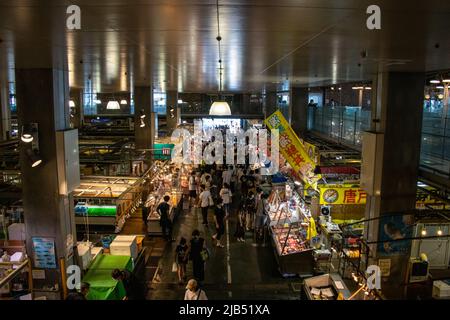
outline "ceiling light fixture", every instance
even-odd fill
[[[426,94],[425,97],[426,100],[430,100],[431,96],[428,94]]]
[[[38,166],[42,163],[42,159],[39,154],[38,150],[34,149],[28,149],[27,152],[28,157],[32,168],[34,168]]]
[[[120,105],[118,101],[114,100],[110,100],[112,101],[108,101],[106,109],[109,110],[118,110],[120,109]]]
[[[222,99],[221,93],[222,89],[222,78],[223,74],[222,61],[221,46],[220,41],[223,39],[220,35],[220,27],[219,4],[219,0],[217,0],[216,3],[217,23],[218,33],[216,39],[218,43],[219,59],[218,61],[219,65],[219,78],[218,97],[218,101],[213,102],[210,108],[209,114],[217,116],[227,116],[231,115],[231,110],[229,105],[226,101]]]
[[[431,82],[429,83],[434,84],[438,84],[442,81],[435,79],[429,81]]]
[[[127,105],[128,102],[126,101],[128,100],[122,99],[120,102],[121,105]]]
[[[436,89],[444,89],[444,86],[436,86]]]
[[[183,100],[182,99],[178,99],[177,103],[178,101],[178,104],[183,104]]]
[[[35,123],[32,123],[22,126],[21,141],[25,142],[26,143],[30,143],[34,140],[34,136],[37,132],[37,124]]]
[[[95,99],[94,102],[96,104],[101,104],[102,103],[101,100],[97,99]]]
[[[442,82],[445,83],[450,83],[450,78],[446,78],[448,79],[443,79]]]
[[[75,102],[73,100],[69,100],[69,107],[73,108],[76,107]]]
[[[444,95],[443,94],[439,94],[438,97],[439,100],[443,100],[444,99]]]
[[[437,232],[438,237],[439,236],[442,236],[443,234],[443,232],[440,227]]]

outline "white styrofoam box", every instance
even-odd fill
[[[11,240],[24,241],[26,240],[25,233],[25,225],[22,223],[14,223],[9,226],[8,227],[8,239]]]
[[[131,256],[133,259],[136,259],[138,255],[137,246],[136,242],[129,242],[113,241],[110,245],[110,254],[113,255]]]
[[[91,261],[92,261],[91,248],[88,243],[79,243],[77,246],[78,253],[80,260],[82,269],[84,270],[87,269]]]
[[[136,242],[137,240],[137,236],[135,235],[119,235],[115,237],[113,241],[124,242]]]
[[[11,257],[11,262],[22,262],[25,258],[23,252],[18,252],[14,253]]]
[[[432,296],[434,297],[443,298],[450,298],[450,285],[449,285],[442,281],[434,281],[433,284]]]

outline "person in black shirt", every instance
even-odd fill
[[[225,221],[224,223],[226,213],[224,208],[223,205],[223,201],[220,197],[217,201],[214,212],[215,216],[214,215],[216,226],[216,230],[217,230],[216,234],[211,237],[217,241],[217,247],[223,248],[224,247],[221,243],[221,238],[225,231]]]
[[[147,225],[148,212],[148,208],[149,207],[145,206],[145,202],[142,206],[142,218],[145,225]]]
[[[200,233],[197,229],[192,232],[192,238],[190,242],[189,256],[192,261],[193,267],[193,274],[195,279],[199,282],[204,282],[204,272],[205,262],[203,258],[201,253],[206,246],[204,238],[200,237]]]
[[[177,265],[177,272],[179,280],[179,283],[182,284],[186,277],[186,267],[188,260],[187,254],[189,247],[188,247],[186,239],[182,237],[178,245],[175,250],[175,261]]]
[[[118,281],[121,281],[125,289],[128,300],[145,300],[145,296],[146,292],[144,284],[132,273],[127,270],[122,270],[116,269],[112,271],[112,278]]]
[[[175,241],[172,237],[172,225],[171,221],[169,217],[170,210],[169,199],[170,201],[170,196],[166,195],[165,197],[164,195],[164,201],[158,205],[157,210],[157,211],[160,215],[160,225],[162,229],[162,233],[164,238],[168,241]]]

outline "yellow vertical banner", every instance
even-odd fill
[[[316,164],[314,161],[309,155],[302,142],[295,133],[283,115],[280,111],[276,111],[264,121],[270,130],[279,130],[279,149],[281,153],[296,173],[298,173],[302,180],[307,184],[317,190],[317,182],[320,178],[320,175],[313,174]]]

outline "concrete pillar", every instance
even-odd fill
[[[251,114],[253,113],[251,109],[251,94],[249,93],[244,93],[242,96],[242,113],[245,114]]]
[[[266,95],[265,100],[265,104],[266,118],[268,117],[277,110],[277,92],[267,92]]]
[[[303,136],[307,130],[307,121],[308,99],[309,95],[308,88],[291,88],[291,98],[290,107],[292,110],[292,119],[291,124],[293,129],[299,137]]]
[[[393,218],[393,213],[399,213],[415,209],[418,171],[420,156],[421,134],[423,106],[423,92],[425,77],[423,73],[379,73],[374,82],[374,100],[372,104],[372,131],[364,134],[361,185],[367,191],[366,218],[381,218],[366,224],[365,232],[368,242],[389,240],[386,230],[388,222],[399,228],[403,226],[402,218]],[[384,247],[385,243],[371,245],[371,256],[372,264],[378,264],[378,259],[390,259],[391,265],[390,276],[383,278],[382,291],[388,298],[402,298],[410,250],[410,242],[396,243],[402,246],[403,250],[391,251]]]
[[[172,90],[166,92],[166,116],[167,130],[167,134],[170,136],[172,132],[176,129],[179,124],[181,120],[181,108],[178,108],[178,93],[177,91],[173,91]]]
[[[38,123],[39,153],[43,161],[39,166],[32,168],[27,153],[33,143],[20,142],[20,164],[22,176],[22,183],[23,203],[25,215],[26,239],[27,252],[36,268],[37,262],[34,257],[33,239],[42,237],[54,241],[56,258],[56,269],[43,269],[45,273],[45,280],[34,280],[35,290],[46,286],[59,288],[51,298],[61,298],[62,279],[60,269],[62,264],[61,259],[68,265],[72,264],[70,251],[75,240],[75,227],[71,199],[66,195],[61,195],[60,188],[66,181],[62,181],[58,175],[58,163],[65,163],[64,152],[61,152],[61,146],[57,147],[57,131],[69,129],[69,101],[68,70],[50,69],[16,69],[16,83],[19,129],[25,124]]]
[[[8,83],[0,83],[0,141],[9,139],[9,136],[11,128],[11,115],[9,103],[9,96]]]
[[[83,95],[83,89],[77,88],[71,88],[70,91],[70,99],[74,102],[75,106],[72,111],[71,122],[71,126],[74,128],[80,128],[83,126],[84,120],[84,116]]]
[[[149,149],[153,149],[153,139],[154,133],[151,128],[152,128],[151,123],[151,114],[153,110],[153,92],[152,87],[146,86],[144,87],[135,87],[134,90],[135,116],[135,148],[138,150]]]

